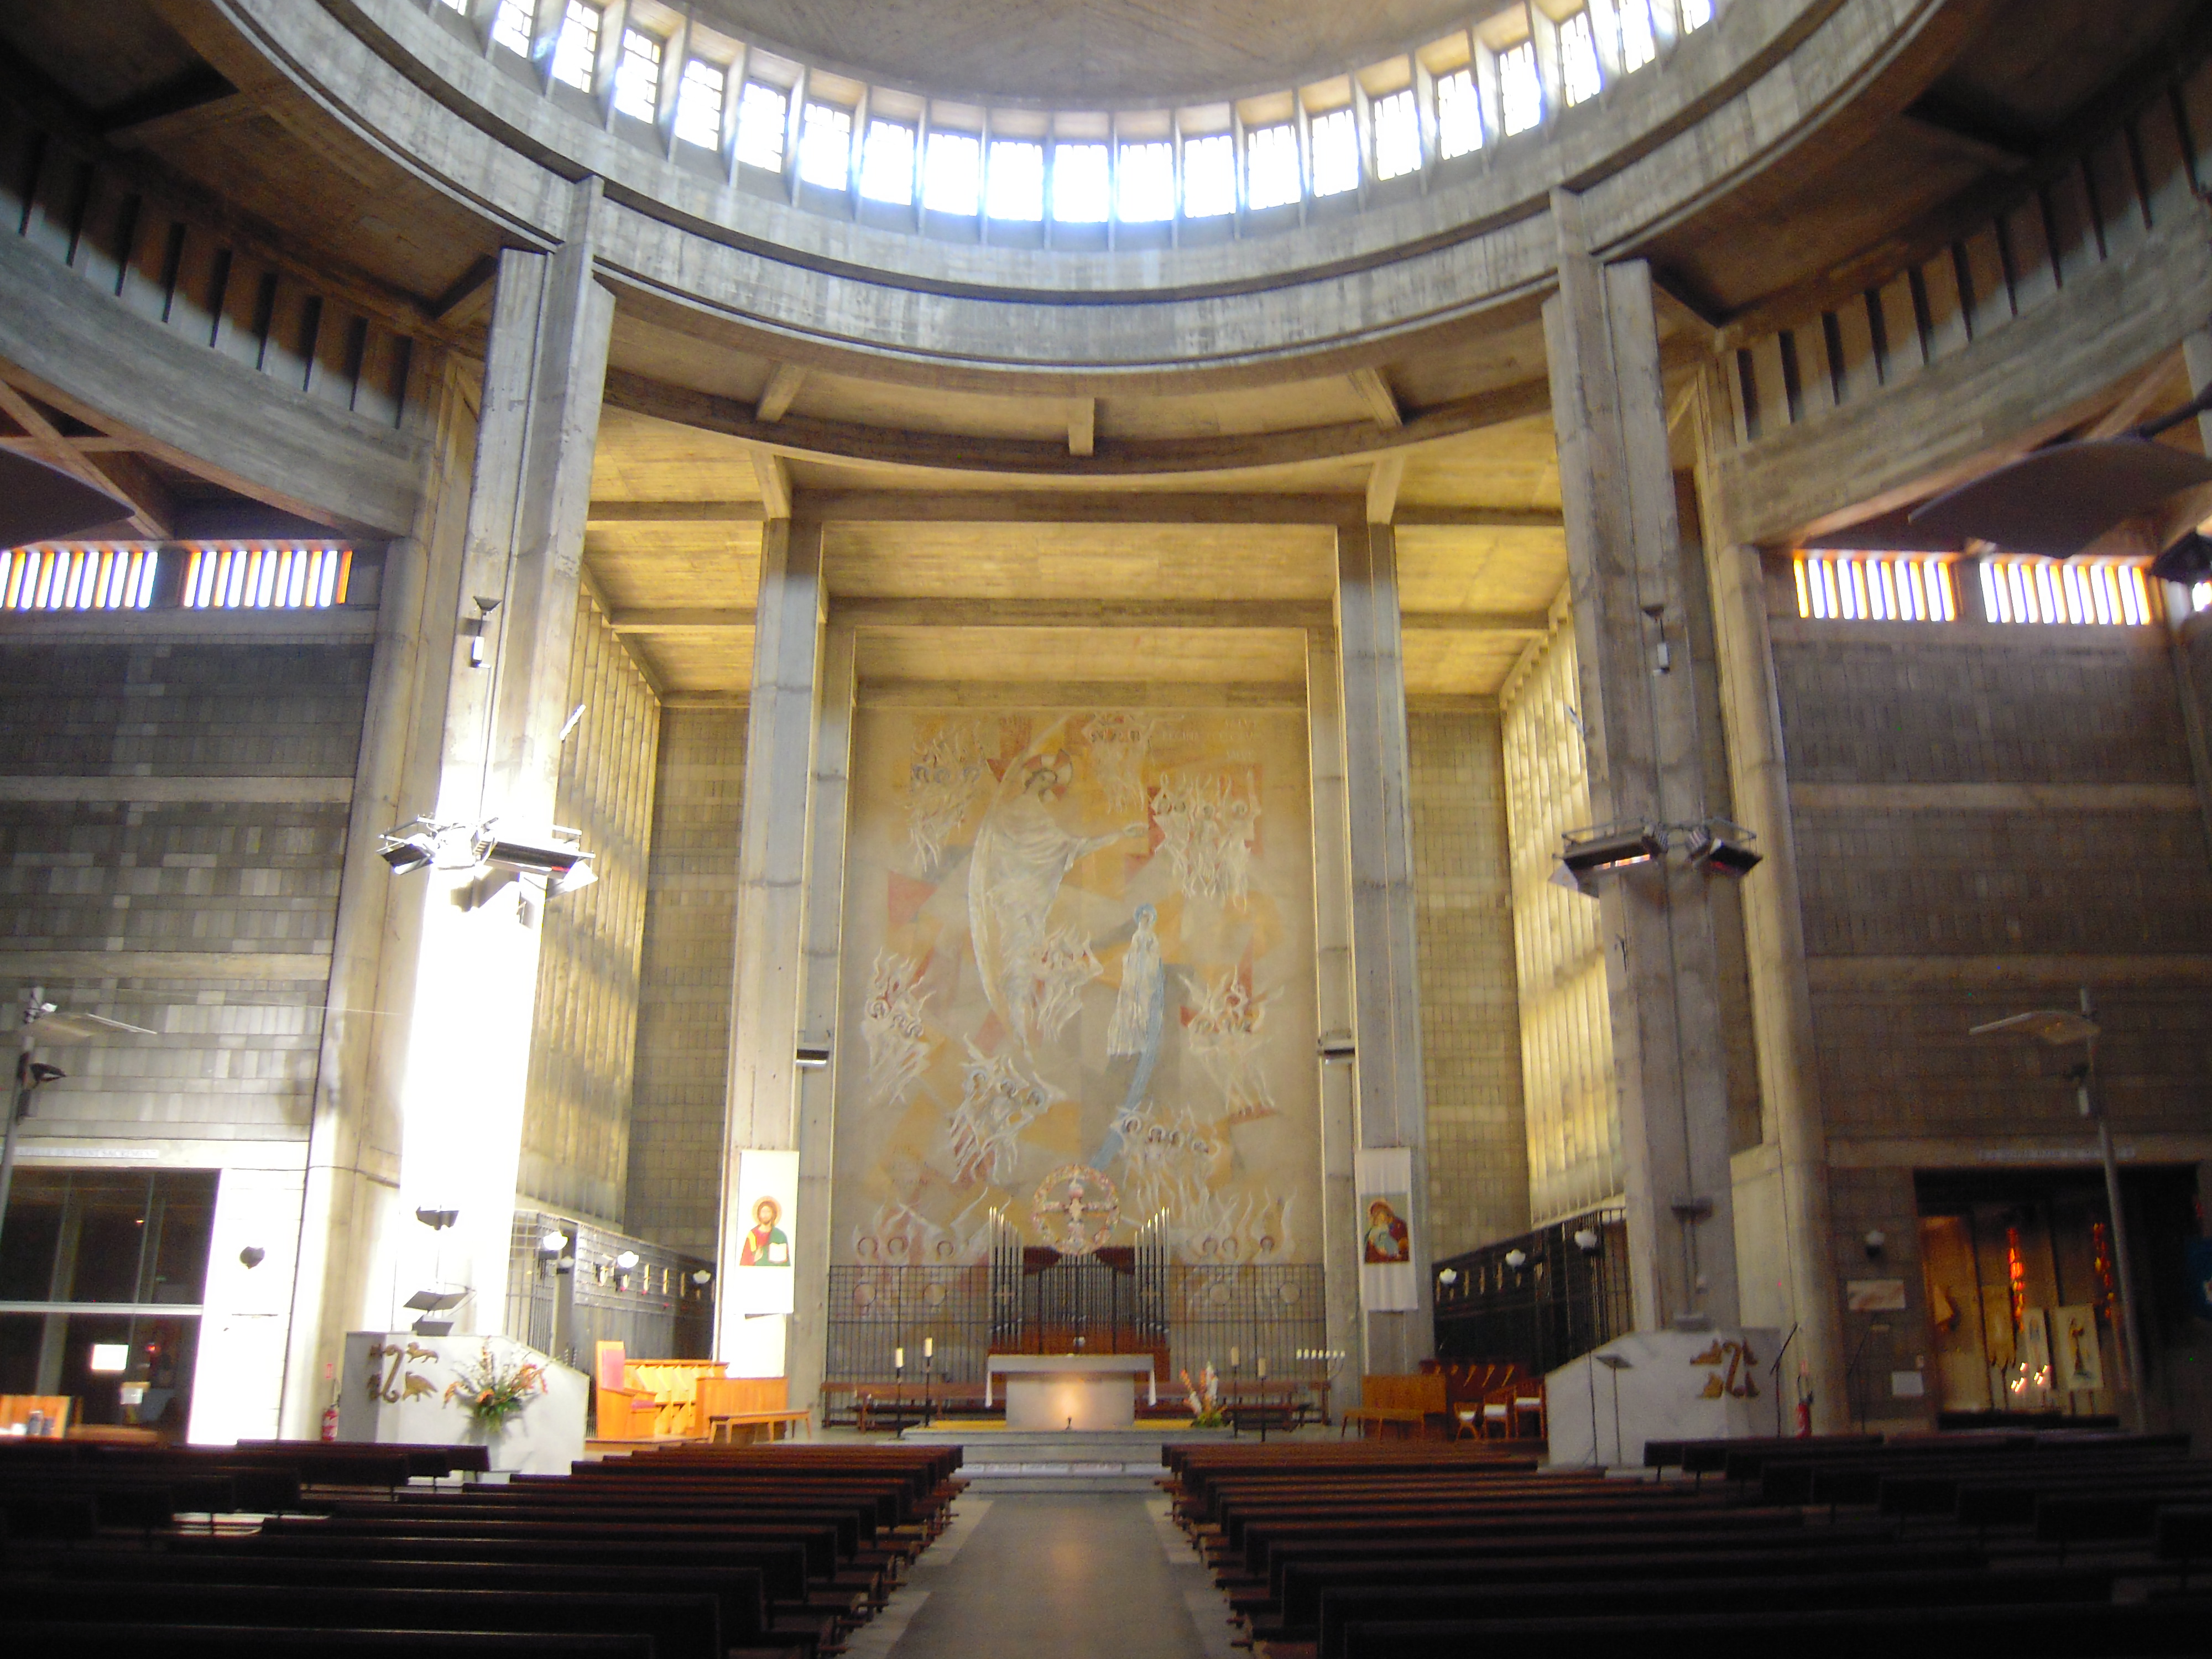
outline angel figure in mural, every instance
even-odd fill
[[[1125,1127],[1133,1122],[1146,1096],[1160,1050],[1165,1002],[1165,975],[1156,926],[1158,912],[1155,906],[1144,902],[1135,910],[1134,930],[1124,956],[1121,980],[1108,1033],[1107,1053],[1111,1058],[1132,1058],[1136,1061],[1126,1094],[1093,1166],[1104,1169],[1123,1151]]]
[[[1084,856],[1147,831],[1141,822],[1097,837],[1072,833],[1052,810],[1066,796],[1074,774],[1073,761],[1064,749],[1034,750],[1010,769],[975,837],[969,872],[970,932],[983,988],[992,1008],[1025,1054],[1033,1050],[1041,1032],[1037,1017],[1042,980],[1048,966],[1048,916],[1068,870]]]

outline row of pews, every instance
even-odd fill
[[[2212,1553],[2212,1463],[2189,1458],[2185,1437],[1999,1433],[1910,1438],[1653,1443],[1653,1467],[1638,1475],[1543,1468],[1510,1444],[1186,1444],[1165,1451],[1173,1507],[1266,1659],[1406,1659],[1527,1650],[1607,1650],[1606,1644],[1674,1654],[1772,1649],[1806,1659],[1966,1653],[1987,1646],[2063,1653],[2074,1658],[2212,1653],[2212,1593],[2191,1575]]]
[[[957,1447],[671,1446],[574,1466],[572,1475],[474,1480],[451,1462],[482,1464],[482,1449],[287,1446],[170,1450],[159,1468],[95,1455],[27,1457],[0,1446],[0,1648],[8,1651],[183,1655],[523,1653],[589,1659],[813,1659],[839,1651],[948,1521],[960,1457]],[[91,1504],[59,1512],[31,1501],[40,1484]]]

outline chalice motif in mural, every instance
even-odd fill
[[[1119,1217],[1119,1197],[1110,1179],[1097,1169],[1079,1164],[1056,1167],[1042,1181],[1032,1199],[1032,1218],[1040,1238],[1066,1255],[1087,1255],[1106,1243]]]

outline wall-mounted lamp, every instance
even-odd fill
[[[1865,1233],[1863,1243],[1866,1254],[1869,1260],[1879,1260],[1883,1254],[1887,1243],[1886,1234],[1881,1229],[1873,1229]]]
[[[453,1227],[458,1223],[459,1209],[424,1206],[416,1208],[414,1214],[418,1222],[437,1232]]]
[[[249,1270],[258,1267],[265,1258],[266,1251],[261,1247],[249,1244],[239,1252],[239,1259],[242,1265]]]
[[[821,1069],[829,1066],[831,1055],[830,1046],[827,1041],[802,1041],[797,1046],[795,1052],[795,1065],[803,1069]]]
[[[1455,1269],[1448,1267],[1439,1270],[1437,1276],[1439,1285],[1448,1289],[1457,1282],[1460,1276]]]
[[[538,1242],[538,1249],[541,1255],[551,1256],[559,1255],[570,1241],[568,1234],[556,1229],[548,1231],[542,1235]]]
[[[694,1271],[690,1275],[692,1284],[702,1289],[713,1281],[714,1275],[711,1270],[703,1268]]]
[[[483,667],[484,660],[483,637],[489,615],[498,608],[501,602],[498,599],[478,595],[473,597],[478,615],[463,618],[459,625],[461,633],[469,640],[469,664],[473,668]]]
[[[1354,1059],[1356,1051],[1355,1041],[1351,1033],[1334,1032],[1323,1034],[1317,1041],[1317,1053],[1324,1063],[1349,1062]]]
[[[1741,878],[1761,861],[1762,855],[1747,844],[1756,838],[1754,832],[1725,819],[1714,818],[1692,828],[1686,850],[1690,862],[1710,873]]]
[[[1585,1227],[1578,1230],[1572,1235],[1572,1239],[1577,1247],[1587,1255],[1596,1254],[1601,1248],[1601,1237],[1595,1230]]]
[[[1527,1265],[1528,1259],[1527,1253],[1517,1247],[1508,1251],[1504,1257],[1505,1263],[1514,1272],[1518,1273]]]

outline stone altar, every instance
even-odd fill
[[[1006,1424],[1009,1430],[1125,1430],[1133,1427],[1135,1382],[1139,1374],[1147,1377],[1147,1403],[1157,1402],[1157,1375],[1150,1355],[1039,1355],[998,1354],[987,1360],[985,1406],[991,1406],[996,1380],[1006,1378]]]

